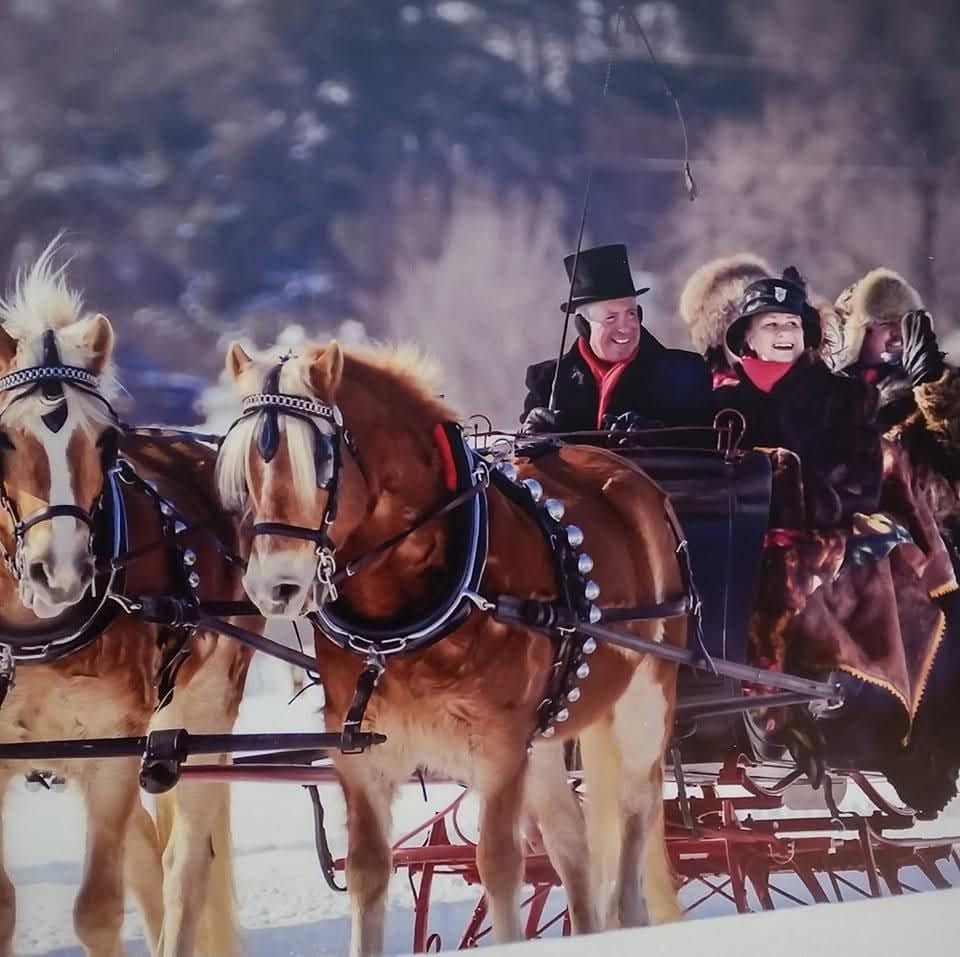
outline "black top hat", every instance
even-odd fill
[[[752,318],[763,313],[784,313],[798,316],[801,320],[806,348],[818,348],[822,340],[822,331],[819,313],[807,300],[804,287],[790,279],[767,278],[755,281],[746,287],[740,305],[738,318],[729,326],[726,335],[726,343],[729,350],[738,356],[742,355],[747,331]]]
[[[578,259],[574,253],[564,258],[564,265],[569,279],[573,281],[571,310],[592,302],[637,296],[649,291],[649,287],[635,288],[627,256],[626,246],[622,244],[612,244],[581,250]],[[576,277],[572,276],[575,259],[577,263]],[[566,311],[567,302],[561,304],[561,311]]]

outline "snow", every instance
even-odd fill
[[[603,957],[659,957],[663,955],[708,954],[712,957],[753,954],[763,957],[804,957],[815,953],[828,954],[837,953],[886,955],[917,952],[933,955],[956,953],[958,929],[956,915],[960,902],[958,889],[837,905],[822,905],[784,911],[717,918],[706,921],[689,921],[660,927],[609,932],[603,936]],[[586,957],[597,948],[597,937],[586,937],[539,941],[489,948],[490,957],[580,957]]]
[[[313,843],[313,813],[308,794],[295,784],[237,783],[232,788],[232,822],[239,915],[250,955],[329,955],[345,953],[349,934],[347,895],[332,893],[323,880]],[[4,850],[7,870],[17,890],[17,926],[13,946],[18,955],[54,954],[58,957],[82,957],[72,927],[72,904],[80,880],[84,835],[82,807],[78,792],[71,786],[64,792],[27,792],[22,779],[15,780],[4,806]],[[308,689],[290,706],[292,671],[278,661],[259,659],[253,669],[250,692],[243,703],[236,731],[276,731],[319,730],[321,721],[315,710],[322,700],[319,689]],[[395,807],[394,835],[398,838],[455,799],[463,790],[453,784],[428,784],[426,803],[418,784],[402,792]],[[462,926],[476,902],[478,891],[460,882],[438,879],[433,890],[437,928]],[[412,921],[410,891],[405,874],[396,874],[390,884],[389,952],[401,953],[410,948]],[[336,858],[345,853],[344,806],[337,786],[321,787],[332,852]],[[131,954],[146,955],[139,915],[132,897],[128,895],[124,934]]]
[[[332,893],[323,880],[314,850],[312,808],[306,791],[294,784],[237,783],[231,788],[239,917],[249,957],[268,954],[289,957],[344,954],[349,936],[349,909],[346,895]],[[84,835],[81,803],[74,787],[62,792],[29,793],[20,778],[11,788],[4,810],[6,866],[17,890],[18,918],[14,951],[21,956],[52,954],[58,957],[81,957],[72,928],[72,905],[80,877]],[[290,705],[292,671],[279,661],[256,658],[237,731],[318,730],[321,691],[311,687]],[[730,907],[722,902],[702,912],[707,919],[674,928],[648,930],[643,939],[644,953],[655,954],[707,941],[713,953],[729,927],[731,939],[765,939],[782,925],[789,936],[795,914],[782,914],[784,925],[752,917],[729,918],[713,916]],[[847,921],[850,912],[869,934],[911,905],[925,922],[960,905],[960,891],[917,895],[917,903],[885,899],[878,908],[856,904],[802,909],[830,915],[804,922],[803,951],[815,946],[816,935]],[[430,928],[440,934],[444,946],[454,946],[478,899],[479,889],[454,878],[435,878]],[[397,801],[394,823],[395,840],[463,793],[457,785],[428,783],[426,802],[418,784],[405,789]],[[387,953],[409,953],[413,928],[412,900],[406,873],[397,873],[390,883]],[[337,786],[321,787],[332,851],[336,858],[345,853],[344,806]],[[139,917],[132,899],[128,897],[124,933],[131,955],[146,955]],[[932,835],[960,831],[960,807],[955,803],[947,817],[923,827]],[[638,945],[630,933],[604,938],[605,957]],[[549,953],[574,953],[585,944],[568,945],[552,938]],[[850,809],[857,807],[858,798],[849,792],[841,804]],[[468,796],[463,820],[469,824],[473,818]],[[295,642],[291,634],[276,634],[279,639]],[[779,953],[765,944],[764,957]],[[946,952],[931,945],[929,953]],[[561,900],[556,891],[550,903]]]

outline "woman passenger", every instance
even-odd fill
[[[834,528],[848,525],[855,512],[871,513],[877,510],[882,478],[881,432],[876,422],[878,395],[873,385],[832,373],[818,353],[823,336],[820,315],[808,301],[804,281],[795,268],[789,267],[780,278],[767,278],[753,282],[745,289],[737,318],[726,331],[725,343],[737,381],[714,391],[714,410],[735,409],[743,415],[747,428],[740,445],[746,448],[786,448],[799,456],[805,504],[805,528]]]

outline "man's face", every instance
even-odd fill
[[[901,327],[899,323],[894,323],[873,324],[867,328],[859,358],[865,365],[879,365],[893,362],[902,352],[902,342]]]
[[[579,313],[587,320],[590,326],[589,345],[594,354],[603,361],[615,363],[629,358],[638,346],[640,334],[640,319],[636,299],[632,297],[591,303],[579,309]]]
[[[763,313],[754,317],[745,338],[746,343],[761,360],[783,362],[793,362],[804,350],[804,340],[801,320],[798,316],[786,313]]]

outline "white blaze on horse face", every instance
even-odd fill
[[[256,536],[253,541],[243,582],[246,592],[265,617],[291,618],[315,610],[317,555],[313,542],[272,532]],[[309,528],[318,528],[323,517],[315,499],[322,498],[326,502],[326,493],[319,493],[315,488],[303,489],[292,477],[296,472],[296,452],[291,456],[289,441],[298,441],[297,428],[304,423],[281,421],[281,441],[275,457],[270,462],[256,461],[260,456],[254,444],[251,451],[255,461],[253,475],[257,487],[253,492],[253,523],[276,523]]]
[[[60,614],[83,597],[92,581],[94,570],[90,544],[90,530],[84,523],[70,516],[56,516],[32,526],[25,535],[22,553],[21,601],[39,618],[51,618]],[[77,468],[70,461],[70,446],[78,425],[75,413],[71,409],[62,428],[57,433],[42,427],[33,435],[46,454],[50,483],[46,505],[69,505],[89,509],[93,502],[79,502],[75,486]]]

